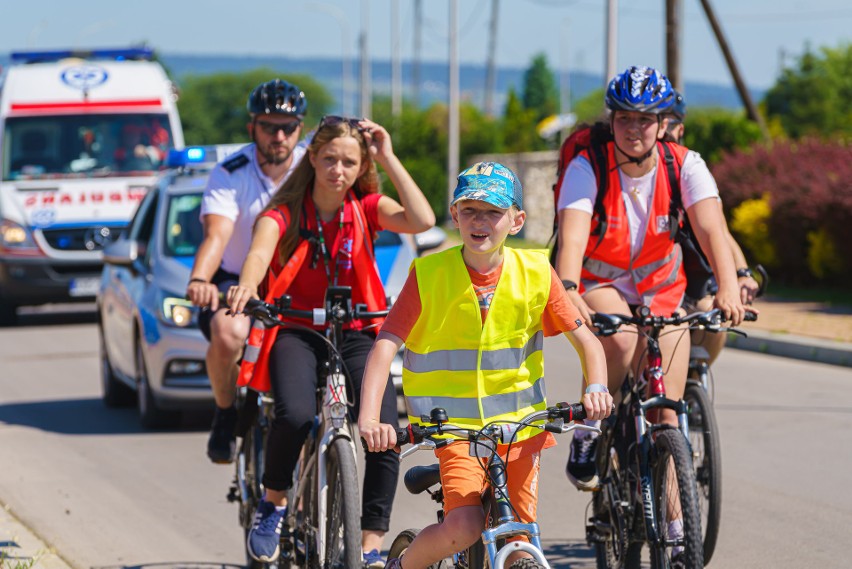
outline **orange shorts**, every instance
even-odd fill
[[[445,513],[463,506],[482,506],[481,495],[485,487],[486,473],[482,466],[484,460],[470,456],[470,444],[465,441],[452,443],[435,451],[439,462]],[[540,468],[540,457],[541,449],[549,445],[540,440],[546,438],[541,436],[512,445],[512,456],[507,465],[507,487],[510,500],[522,522],[529,523],[535,521],[537,510],[538,480]]]

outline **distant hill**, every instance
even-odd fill
[[[264,56],[196,55],[160,53],[160,58],[177,81],[190,74],[203,75],[221,72],[239,72],[265,66],[277,72],[309,74],[323,84],[338,101],[339,113],[343,77],[341,60],[326,58],[295,58]],[[737,109],[742,107],[739,97],[733,86],[693,82],[687,82],[685,87],[690,107],[710,106]],[[448,81],[447,63],[441,62],[422,62],[421,67],[420,91],[421,105],[426,106],[435,101],[447,101]],[[482,107],[484,101],[485,65],[460,65],[461,97]],[[525,68],[497,67],[495,104],[499,110],[503,107],[509,88],[514,87],[520,93]],[[572,72],[569,77],[573,100],[577,100],[604,84],[602,76],[584,72]],[[373,93],[391,94],[391,65],[389,61],[375,61],[371,64]],[[357,81],[359,72],[357,59],[350,64],[352,82],[349,95],[349,109],[356,108],[358,93]],[[409,99],[411,95],[412,62],[402,62],[403,96]],[[765,90],[753,90],[752,94],[756,101],[763,97]],[[0,55],[0,65],[9,65],[8,54]]]

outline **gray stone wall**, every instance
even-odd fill
[[[520,179],[524,189],[524,207],[527,217],[522,237],[533,243],[546,244],[552,235],[552,226],[554,214],[553,195],[552,188],[556,180],[556,171],[559,151],[542,151],[537,152],[506,154],[486,154],[474,156],[470,159],[471,164],[481,161],[495,161],[503,164],[513,170]]]

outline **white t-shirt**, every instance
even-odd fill
[[[657,170],[661,167],[662,161],[658,159],[657,168],[639,178],[631,178],[619,169],[621,193],[625,206],[630,230],[631,254],[634,259],[641,250],[648,223],[648,212],[653,192]],[[583,211],[592,215],[597,192],[597,184],[592,166],[586,158],[578,156],[569,163],[560,190],[557,210],[572,209]],[[712,198],[719,199],[718,187],[704,161],[698,153],[690,151],[686,154],[680,173],[681,196],[684,208],[687,209],[699,201]],[[642,302],[630,275],[627,274],[613,281],[612,285],[620,292],[630,304],[641,304]]]
[[[258,215],[268,203],[278,187],[272,179],[265,175],[258,164],[255,143],[247,145],[221,162],[211,171],[201,204],[200,217],[212,214],[226,217],[234,222],[233,234],[224,249],[221,267],[225,271],[238,274],[250,248],[253,225]],[[284,180],[291,174],[306,152],[305,146],[301,143],[293,149],[293,159]],[[235,159],[239,160],[240,154],[249,160],[243,164],[229,171],[224,165]]]

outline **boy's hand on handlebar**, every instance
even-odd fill
[[[720,289],[715,298],[715,306],[720,309],[726,319],[731,321],[732,326],[737,326],[742,323],[745,315],[745,308],[739,296],[739,291],[723,291]]]
[[[399,453],[400,450],[397,444],[396,429],[388,424],[381,423],[377,421],[370,421],[366,422],[359,422],[359,432],[367,447],[370,452],[380,452],[392,449]]]
[[[227,294],[227,302],[230,307],[232,317],[242,313],[247,303],[250,299],[259,299],[256,288],[249,287],[245,285],[236,285],[230,287]]]
[[[607,418],[610,414],[613,407],[613,399],[610,393],[606,392],[595,392],[583,394],[582,402],[586,412],[586,419],[591,420],[601,420]]]
[[[211,310],[216,311],[219,306],[219,291],[217,285],[210,283],[196,280],[189,283],[187,287],[186,296],[195,306],[201,307],[205,307],[209,306]]]

